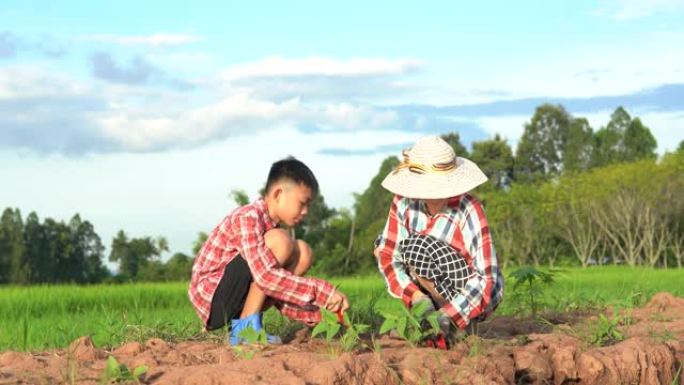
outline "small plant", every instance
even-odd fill
[[[544,293],[544,287],[548,287],[554,283],[554,277],[557,271],[551,271],[545,272],[537,269],[531,266],[525,266],[514,271],[509,275],[514,281],[513,289],[514,295],[520,299],[520,303],[524,304],[530,312],[533,318],[536,318],[538,312],[543,304],[541,298]]]
[[[613,316],[610,318],[601,313],[597,322],[594,326],[590,338],[590,343],[599,346],[603,346],[624,340],[624,335],[618,330],[618,326],[622,323],[622,319],[617,311],[614,311]]]
[[[400,315],[384,312],[382,314],[385,319],[380,329],[381,334],[386,333],[393,329],[395,329],[400,337],[409,342],[412,346],[416,346],[422,341],[431,337],[437,336],[441,331],[438,319],[440,313],[436,311],[428,312],[428,302],[421,302],[410,309],[402,308],[404,314]]]
[[[342,315],[333,313],[326,310],[322,310],[322,321],[312,330],[312,338],[320,334],[324,334],[327,342],[331,343],[335,336],[342,332],[339,338],[341,349],[346,352],[352,351],[362,345],[360,335],[369,330],[369,325],[357,323],[353,323],[347,312]]]
[[[242,330],[239,334],[239,338],[245,341],[249,345],[253,345],[257,344],[262,345],[266,345],[268,342],[267,335],[264,329],[257,331],[252,327],[250,326]],[[249,346],[234,346],[233,349],[235,353],[238,358],[242,358],[250,360],[254,357],[255,351]]]
[[[131,382],[133,381],[140,384],[140,379],[149,369],[145,366],[141,366],[137,367],[131,371],[127,366],[119,363],[114,356],[109,356],[105,370],[100,380],[100,384],[109,384],[123,382]]]

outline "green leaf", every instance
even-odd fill
[[[133,372],[133,376],[137,379],[148,371],[148,368],[145,366],[139,366],[135,368]]]
[[[407,318],[399,318],[397,322],[397,330],[400,336],[406,336],[407,320]]]
[[[250,344],[253,344],[257,342],[259,337],[259,333],[252,327],[248,327],[244,329],[239,333],[239,337],[245,340]]]
[[[331,341],[339,331],[341,327],[342,326],[336,323],[331,325],[330,324],[327,330],[326,339],[327,341]]]
[[[106,373],[111,377],[117,377],[120,373],[120,369],[119,364],[115,357],[110,355],[107,361]]]
[[[385,317],[385,321],[382,324],[379,332],[380,334],[384,334],[388,332],[394,328],[396,323],[396,319],[386,318]]]
[[[328,325],[322,322],[318,324],[317,324],[312,331],[312,338],[315,337],[320,334],[326,332],[327,328]]]

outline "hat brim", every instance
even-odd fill
[[[397,172],[392,171],[385,178],[382,183],[383,187],[393,193],[404,197],[418,199],[442,199],[460,195],[472,190],[488,180],[487,176],[482,172],[476,164],[465,158],[457,157],[457,168],[448,173],[430,173],[420,174],[412,172],[407,169],[403,169]]]

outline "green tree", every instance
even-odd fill
[[[472,149],[471,158],[482,170],[489,178],[489,184],[497,188],[502,188],[509,185],[511,181],[513,172],[513,156],[511,148],[507,143],[505,139],[503,139],[497,134],[493,139],[482,141],[472,143]]]
[[[186,281],[190,279],[192,266],[193,262],[193,258],[183,253],[176,253],[165,263],[166,272],[165,277],[167,280],[180,281]]]
[[[524,131],[517,147],[516,158],[515,176],[517,180],[532,181],[560,174],[563,167],[563,154],[565,150],[565,143],[572,118],[568,112],[560,105],[545,104],[536,108],[535,112],[530,122],[525,124]]]
[[[119,274],[126,278],[134,280],[138,278],[139,271],[151,262],[157,261],[162,252],[168,251],[167,243],[164,238],[152,239],[151,237],[135,238],[129,239],[123,230],[120,230],[112,241],[112,245],[109,260],[113,262],[119,262]]]
[[[24,274],[18,277],[16,283],[24,284],[29,283],[45,282],[47,273],[51,270],[50,261],[45,258],[45,250],[48,250],[45,237],[44,230],[40,223],[38,216],[34,211],[27,216],[24,228],[24,249],[22,270]]]
[[[77,213],[70,221],[69,226],[71,233],[71,241],[73,248],[74,259],[82,267],[80,272],[75,276],[76,282],[91,283],[99,282],[110,274],[103,263],[104,253],[104,247],[99,236],[95,231],[93,225],[88,221],[83,221]]]
[[[192,249],[193,255],[197,255],[208,238],[208,234],[205,232],[199,232],[196,240],[194,241]]]
[[[622,162],[631,162],[646,158],[655,159],[657,144],[648,127],[644,126],[638,118],[632,119],[628,112],[624,108],[620,106],[612,113],[609,123],[604,127],[597,131],[594,140],[594,153],[592,159],[592,166],[600,167]]]
[[[243,206],[249,204],[249,198],[247,194],[244,190],[239,189],[235,189],[230,192],[230,196],[238,206]]]
[[[678,149],[677,147],[677,152],[680,153],[684,154],[684,140],[682,140],[679,144]]]
[[[590,167],[593,150],[593,130],[586,118],[573,118],[570,122],[565,140],[565,145],[563,157],[563,172],[574,172],[586,170]]]
[[[453,148],[456,155],[462,157],[468,158],[469,154],[466,147],[461,143],[460,136],[458,132],[453,132],[441,136],[441,138],[449,144]]]
[[[6,208],[3,213],[0,219],[0,283],[17,283],[22,282],[27,274],[23,258],[24,248],[23,236],[24,230],[24,226],[19,209],[14,209]]]

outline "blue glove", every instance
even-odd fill
[[[263,329],[261,316],[261,313],[257,312],[243,319],[235,319],[231,320],[230,344],[234,346],[247,342],[242,338],[240,338],[240,333],[247,328],[251,327],[258,332]],[[277,336],[267,334],[267,342],[270,344],[282,344],[282,340]]]

